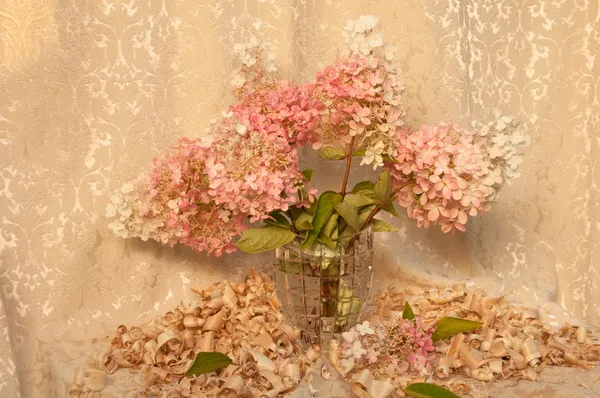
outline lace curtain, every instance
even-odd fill
[[[516,293],[524,302],[558,311],[562,309],[598,325],[600,304],[598,190],[598,134],[600,115],[600,21],[598,0],[483,0],[226,0],[216,1],[186,0],[3,0],[0,4],[0,346],[0,396],[42,397],[63,396],[73,376],[72,364],[85,363],[90,352],[82,345],[126,322],[141,322],[190,296],[189,287],[244,276],[248,265],[268,266],[271,257],[238,254],[216,260],[180,247],[171,248],[111,236],[102,217],[111,190],[135,175],[179,136],[203,134],[205,124],[233,101],[229,93],[229,72],[236,67],[229,49],[253,29],[276,42],[281,76],[304,82],[336,55],[345,21],[366,13],[379,15],[386,39],[397,46],[406,80],[412,122],[490,120],[502,114],[517,116],[533,140],[522,166],[523,176],[505,190],[491,212],[471,220],[466,234],[445,235],[435,229],[423,230],[404,218],[392,221],[402,231],[379,237],[376,280],[380,284],[395,278],[424,278],[442,283],[468,278],[496,294]],[[338,184],[339,177],[320,164],[319,185]]]

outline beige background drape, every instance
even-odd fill
[[[376,280],[380,282],[409,275],[441,279],[470,278],[500,293],[517,292],[526,303],[563,308],[592,323],[600,323],[599,178],[598,155],[600,119],[600,21],[598,0],[272,0],[0,0],[0,397],[63,397],[73,372],[65,364],[74,356],[85,358],[83,344],[123,323],[141,322],[156,313],[166,311],[189,294],[189,286],[242,276],[249,264],[268,265],[269,256],[234,255],[218,261],[179,247],[171,248],[113,237],[104,225],[103,212],[110,190],[120,185],[180,136],[201,134],[206,123],[230,103],[229,74],[235,65],[229,48],[253,27],[277,43],[282,76],[307,81],[319,67],[336,56],[346,20],[367,13],[379,15],[386,38],[398,47],[408,89],[407,99],[413,123],[446,119],[488,121],[502,114],[516,115],[533,139],[523,166],[523,176],[507,189],[491,212],[470,222],[467,234],[445,235],[436,230],[420,230],[405,219],[394,221],[402,232],[380,238]],[[329,175],[320,177],[323,183],[335,178]]]

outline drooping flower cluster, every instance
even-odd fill
[[[359,370],[369,367],[376,376],[385,378],[397,376],[407,373],[411,375],[426,374],[430,371],[435,354],[432,339],[433,329],[425,329],[420,319],[411,321],[398,317],[393,320],[383,322],[375,326],[371,326],[368,321],[357,325],[342,334],[343,341],[341,347],[342,358],[340,362],[347,374],[352,370]]]
[[[246,228],[244,222],[247,218],[251,224],[269,217],[268,213],[276,209],[287,210],[289,205],[296,202],[295,194],[304,181],[297,165],[297,154],[284,137],[261,130],[250,130],[231,118],[224,118],[212,127],[219,133],[210,140],[194,140],[182,139],[167,156],[155,159],[149,175],[142,175],[132,184],[125,184],[112,198],[106,209],[106,217],[111,220],[109,227],[120,237],[139,237],[144,240],[153,239],[165,244],[173,245],[180,242],[198,251],[205,251],[219,256],[224,252],[234,252],[233,239],[241,234]]]
[[[373,164],[374,168],[382,166],[384,157],[394,157],[396,149],[395,138],[397,129],[404,126],[405,110],[401,104],[402,94],[404,90],[403,82],[394,60],[394,47],[384,46],[381,33],[373,32],[379,20],[373,16],[362,16],[358,21],[349,21],[346,34],[349,53],[339,61],[327,67],[316,75],[315,96],[323,103],[323,119],[316,132],[317,141],[313,148],[325,146],[341,146],[343,150],[354,138],[353,152],[363,152],[364,156],[361,164]]]
[[[516,170],[521,161],[518,151],[519,146],[527,145],[527,137],[517,131],[510,129],[513,119],[505,117],[477,131],[460,128],[452,124],[424,125],[417,130],[398,130],[398,153],[394,163],[390,164],[396,189],[401,189],[398,193],[398,201],[401,206],[406,207],[408,216],[417,220],[418,227],[427,227],[431,224],[439,224],[444,233],[457,229],[465,232],[465,225],[469,217],[489,210],[499,188],[505,181],[518,175]]]
[[[222,219],[227,210],[222,206],[218,206],[208,194],[210,181],[206,174],[209,148],[206,142],[199,140],[182,139],[164,156],[155,159],[149,173],[142,174],[132,183],[126,183],[111,196],[111,201],[106,208],[106,217],[110,220],[109,227],[116,234],[122,237],[139,237],[143,240],[152,239],[171,246],[177,243],[182,243],[190,246],[196,250],[205,250],[220,255],[223,251],[230,252],[235,248],[231,242],[233,237],[240,234],[245,229],[240,216]]]

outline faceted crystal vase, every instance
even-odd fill
[[[317,343],[325,350],[332,338],[339,339],[340,334],[356,324],[366,301],[371,287],[373,266],[373,230],[371,226],[355,235],[338,239],[333,249],[316,241],[309,249],[301,250],[303,240],[299,238],[275,250],[274,269],[274,280],[283,313],[288,323],[300,329],[302,341],[309,344]]]

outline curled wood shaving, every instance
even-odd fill
[[[386,397],[396,390],[396,388],[389,379],[381,380],[376,380],[368,369],[364,369],[352,377],[354,379],[353,386],[356,385],[363,387],[362,390],[367,392],[370,395],[364,395],[370,397]]]
[[[431,289],[419,292],[415,297],[415,289],[406,289],[402,293],[389,288],[381,292],[377,300],[377,309],[366,317],[372,324],[401,315],[406,301],[410,303],[416,315],[422,318],[424,324],[433,327],[444,317],[450,316],[482,322],[481,328],[468,334],[459,334],[436,343],[437,361],[430,371],[429,380],[446,386],[460,395],[468,393],[471,388],[463,383],[458,387],[452,383],[454,379],[466,376],[481,382],[488,382],[498,379],[514,378],[535,381],[545,366],[571,366],[591,369],[600,359],[600,341],[597,332],[585,326],[564,325],[557,329],[542,323],[538,310],[530,308],[519,308],[508,304],[504,297],[487,297],[479,292],[471,292],[463,285],[456,285],[449,289]],[[353,390],[358,396],[387,397],[391,392],[373,389],[373,383],[382,380],[376,380],[368,368],[346,374],[339,361],[340,352],[339,343],[333,341],[329,353],[330,362],[338,372],[353,384]],[[400,374],[392,380],[395,389],[417,381],[403,378]],[[402,397],[402,390],[398,389],[396,394]]]
[[[511,307],[507,304],[503,297],[494,298],[486,297],[476,292],[468,293],[464,287],[454,286],[451,291],[430,290],[424,299],[415,300],[415,306],[427,324],[435,324],[439,319],[452,313],[459,317],[483,322],[482,328],[469,335],[459,334],[451,338],[449,346],[444,342],[437,343],[435,351],[442,355],[434,372],[437,377],[445,379],[455,373],[462,373],[478,380],[489,381],[495,378],[515,377],[530,380],[536,380],[538,372],[546,365],[564,366],[574,366],[590,369],[599,358],[600,346],[594,338],[594,334],[585,326],[565,325],[557,330],[543,324],[536,309]],[[384,292],[383,296],[389,297],[386,304],[390,311],[404,306],[407,294]],[[384,308],[380,308],[379,313],[385,316],[386,312]],[[460,363],[456,363],[457,358],[463,362],[464,366]]]
[[[97,392],[103,390],[105,386],[106,373],[98,369],[78,369],[75,374],[73,382],[69,388],[68,392],[70,396],[77,396],[89,394],[91,392]]]
[[[192,288],[199,298],[194,302],[185,303],[144,325],[129,327],[122,325],[118,327],[109,347],[99,355],[96,364],[100,370],[94,370],[103,376],[114,373],[118,368],[129,368],[140,373],[144,394],[148,394],[154,388],[164,389],[164,384],[173,383],[164,396],[183,397],[201,396],[210,397],[278,397],[295,388],[310,367],[321,354],[320,346],[314,345],[303,353],[297,339],[299,331],[284,323],[272,281],[269,277],[252,270],[244,283],[234,283],[227,281],[216,283],[205,289]],[[225,369],[191,378],[183,378],[197,352],[218,351],[230,357],[234,363]],[[79,375],[72,388],[76,392],[82,390],[82,380],[88,377],[87,388],[100,388],[100,379],[93,383],[90,375],[99,376],[90,373],[86,376]]]

